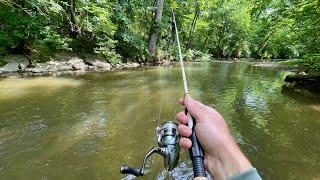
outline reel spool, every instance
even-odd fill
[[[133,168],[126,165],[124,165],[120,168],[120,172],[123,174],[131,174],[135,176],[143,176],[145,173],[145,166],[148,159],[151,155],[155,153],[159,154],[163,157],[164,161],[164,165],[167,170],[170,171],[174,169],[177,165],[178,163],[180,150],[179,141],[180,137],[176,127],[178,127],[177,123],[170,121],[162,124],[162,127],[157,127],[156,130],[157,141],[158,147],[153,147],[145,156],[143,161],[142,168]]]

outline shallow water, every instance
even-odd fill
[[[121,176],[118,168],[124,163],[134,166],[139,166],[146,151],[156,144],[154,132],[159,116],[159,108],[161,100],[161,94],[164,93],[163,106],[160,121],[174,120],[176,112],[183,110],[175,101],[183,94],[180,71],[177,65],[169,67],[152,67],[114,72],[92,73],[87,73],[83,75],[54,78],[2,79],[0,85],[0,179],[22,179],[27,180],[44,179],[132,179],[132,176]],[[303,94],[282,88],[283,82],[281,78],[284,72],[256,67],[250,67],[243,63],[207,63],[203,64],[186,64],[190,85],[190,90],[193,95],[208,105],[216,107],[225,117],[238,143],[265,179],[320,179],[320,97],[312,94]],[[182,151],[179,167],[171,173],[163,171],[162,159],[156,155],[150,161],[147,175],[140,179],[187,179],[193,176],[187,152]]]

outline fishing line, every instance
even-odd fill
[[[161,73],[160,77],[162,82],[163,88],[162,86],[162,90],[160,104],[159,113],[157,125],[157,127],[160,127],[161,116],[163,103],[164,92],[165,92],[166,81],[162,79],[162,71],[161,69]]]

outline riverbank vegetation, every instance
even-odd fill
[[[212,57],[219,58],[254,58],[263,60],[273,58],[279,59],[304,58],[308,64],[311,56],[316,58],[318,63],[312,63],[312,70],[319,70],[318,55],[320,51],[320,6],[319,0],[290,0],[268,1],[256,0],[252,1],[244,0],[189,0],[169,1],[159,0],[149,1],[137,0],[91,1],[64,0],[60,1],[52,0],[0,0],[0,53],[1,57],[11,54],[21,54],[29,58],[33,62],[40,62],[47,61],[56,53],[71,52],[81,56],[88,54],[96,54],[110,63],[114,64],[127,60],[139,62],[156,62],[162,59],[174,60],[177,50],[172,22],[171,7],[175,11],[183,50],[187,60],[199,59],[205,61]],[[0,60],[4,64],[4,60]]]

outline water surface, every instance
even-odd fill
[[[76,76],[67,75],[54,78],[13,78],[0,80],[0,179],[30,180],[61,179],[75,180],[104,179],[132,179],[132,176],[121,176],[118,168],[124,163],[139,167],[146,151],[156,144],[154,132],[159,116],[159,112],[162,92],[164,96],[160,122],[174,120],[176,113],[183,109],[175,102],[183,93],[180,71],[177,65],[169,67],[155,67],[141,68],[114,72],[88,73]],[[283,83],[282,78],[284,72],[256,67],[250,67],[243,63],[230,64],[225,63],[186,64],[189,80],[190,90],[194,97],[217,109],[223,114],[231,129],[234,136],[241,147],[265,179],[320,179],[320,97],[312,94],[303,94],[282,88]],[[162,158],[156,156],[150,159],[147,175],[140,179],[184,179],[192,177],[192,171],[187,153],[182,151],[179,167],[171,174],[163,170]]]

